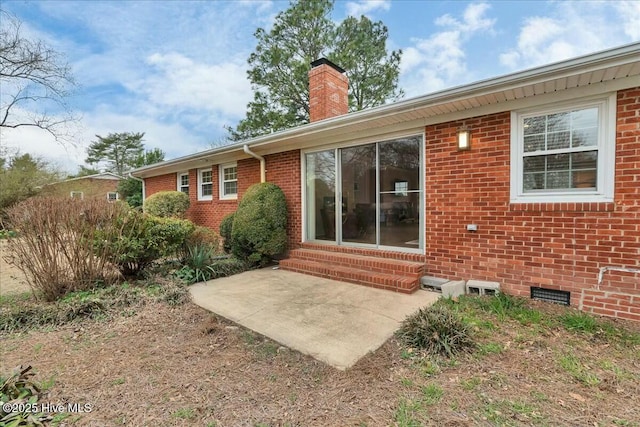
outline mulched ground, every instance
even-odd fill
[[[106,426],[288,426],[360,426],[413,425],[461,426],[474,425],[640,425],[640,360],[637,348],[626,348],[595,338],[565,331],[523,327],[512,321],[503,321],[493,335],[482,338],[481,352],[459,358],[453,363],[433,362],[409,355],[394,338],[344,373],[237,326],[190,303],[174,308],[153,302],[112,321],[89,321],[52,330],[0,336],[0,357],[2,374],[19,365],[32,365],[37,372],[37,381],[53,384],[44,402],[91,404],[91,413],[58,415],[59,425]],[[599,380],[590,385],[571,373],[557,361],[570,356],[579,361],[577,371],[591,374]],[[556,311],[561,308],[542,304],[542,310]]]

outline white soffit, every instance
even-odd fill
[[[313,123],[255,138],[240,143],[205,151],[137,169],[133,173],[141,178],[169,173],[246,158],[241,147],[246,143],[257,154],[267,154],[308,147],[322,141],[360,132],[371,133],[382,127],[405,125],[409,127],[429,124],[477,115],[480,109],[493,105],[499,109],[498,104],[511,103],[503,108],[505,112],[516,101],[534,97],[544,98],[579,88],[588,88],[604,92],[623,88],[640,86],[640,42],[558,63],[454,88]]]

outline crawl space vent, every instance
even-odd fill
[[[533,299],[560,304],[568,306],[570,303],[570,291],[563,291],[548,289],[537,287],[531,287],[531,298]]]

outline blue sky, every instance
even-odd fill
[[[254,31],[259,27],[270,28],[277,13],[288,7],[289,1],[31,1],[3,0],[1,7],[21,19],[24,36],[43,40],[65,56],[79,85],[69,102],[80,120],[72,127],[73,140],[63,147],[44,132],[33,129],[4,130],[0,136],[2,145],[37,155],[71,172],[84,160],[87,147],[97,134],[104,136],[111,132],[145,132],[145,147],[163,149],[169,159],[209,148],[225,138],[224,125],[233,126],[242,118],[252,93],[246,74],[246,59],[255,47]],[[493,1],[477,2],[455,1],[388,0],[366,1],[336,1],[332,19],[340,21],[349,15],[365,15],[374,20],[382,20],[389,29],[388,49],[403,49],[400,85],[410,97],[505,74],[629,43],[640,40],[640,1]]]

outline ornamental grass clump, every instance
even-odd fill
[[[469,325],[465,323],[459,315],[448,306],[437,303],[430,307],[423,308],[408,317],[403,323],[398,333],[399,337],[404,344],[412,348],[426,351],[428,354],[448,357],[452,357],[462,352],[470,350],[475,346]]]

